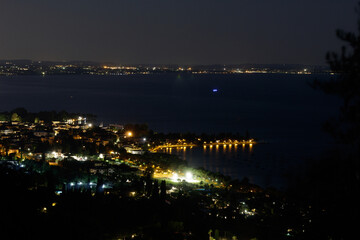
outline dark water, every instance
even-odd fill
[[[268,141],[270,144],[255,145],[250,153],[249,149],[225,150],[219,149],[218,153],[194,149],[187,151],[184,156],[192,166],[201,166],[214,171],[219,171],[230,176],[240,178],[247,176],[256,183],[264,186],[273,185],[280,186],[284,181],[281,176],[290,168],[309,158],[316,157],[329,146],[330,138],[321,131],[321,123],[338,112],[339,100],[309,87],[308,83],[314,79],[329,79],[329,75],[295,75],[273,74],[225,75],[189,75],[168,74],[164,75],[104,76],[30,76],[0,77],[0,112],[10,110],[17,107],[26,107],[29,111],[52,110],[64,110],[72,112],[92,113],[98,115],[98,120],[107,123],[148,123],[151,129],[161,132],[205,132],[209,133],[224,132],[239,132],[243,134],[248,130],[251,136]],[[215,88],[219,91],[215,93],[211,90]]]

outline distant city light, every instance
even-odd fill
[[[218,92],[218,89],[214,88],[216,89],[211,90],[214,92]]]

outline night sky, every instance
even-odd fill
[[[195,64],[268,63],[325,64],[325,53],[330,50],[338,51],[342,43],[334,36],[337,28],[354,31],[356,27],[356,15],[355,10],[358,0],[61,0],[0,0],[0,59],[67,60],[77,60],[108,61],[125,64],[147,63],[152,64]]]

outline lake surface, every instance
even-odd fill
[[[255,183],[264,186],[279,186],[284,183],[283,174],[310,158],[315,158],[331,145],[331,138],[321,130],[321,125],[325,120],[337,115],[340,103],[339,99],[314,90],[307,84],[315,79],[329,79],[330,75],[247,74],[233,75],[160,74],[156,75],[106,76],[77,75],[73,76],[28,76],[0,77],[0,111],[8,111],[18,107],[24,107],[30,111],[53,110],[97,114],[99,122],[110,123],[147,123],[151,129],[160,132],[194,132],[201,133],[238,132],[244,135],[247,129],[251,136],[270,143],[254,145],[252,150],[246,149],[218,149],[217,153],[195,148],[180,154],[193,166],[200,166],[213,171],[218,171],[235,178],[247,176]],[[217,93],[212,91],[218,89]]]

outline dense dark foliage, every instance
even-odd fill
[[[354,226],[360,214],[359,202],[360,190],[360,16],[359,7],[358,12],[358,33],[346,32],[340,29],[336,33],[339,39],[345,42],[340,54],[333,52],[327,53],[327,59],[332,71],[337,75],[329,81],[315,81],[311,84],[314,88],[339,97],[344,100],[338,117],[328,120],[324,125],[324,129],[336,139],[339,144],[337,149],[332,149],[323,159],[315,160],[310,169],[305,172],[301,182],[290,190],[300,200],[308,202],[312,209],[313,217],[313,224],[312,235],[320,239],[352,239],[352,236],[358,235],[357,230]]]

